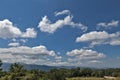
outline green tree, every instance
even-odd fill
[[[10,80],[21,80],[22,77],[25,76],[25,71],[24,66],[19,64],[20,63],[15,63],[11,65],[10,68],[10,76],[11,76]]]
[[[0,71],[2,71],[2,61],[0,59]]]
[[[49,76],[50,80],[66,80],[66,78],[64,74],[64,70],[63,72],[61,68],[61,70],[56,69],[52,69],[49,73],[50,77]]]
[[[0,78],[3,74],[2,69],[2,61],[0,59]]]
[[[11,65],[10,68],[10,72],[14,73],[23,72],[25,71],[24,66],[19,64],[20,63],[15,63]]]

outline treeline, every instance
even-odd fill
[[[2,66],[2,62],[0,60],[0,80],[66,80],[66,78],[79,77],[98,77],[109,76],[120,77],[120,68],[112,69],[114,68],[108,69],[99,69],[83,68],[77,68],[67,69],[63,68],[57,69],[51,69],[50,71],[34,70],[26,70],[23,65],[16,63],[12,64],[10,67],[9,71],[3,71],[1,67]]]

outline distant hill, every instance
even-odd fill
[[[55,68],[74,68],[70,66],[53,66],[41,65],[27,64],[22,64],[25,68],[25,69],[29,70],[33,69],[37,69],[41,70],[48,71]],[[3,63],[2,68],[3,70],[8,71],[10,67],[11,64],[9,63]]]
[[[47,71],[51,70],[49,69],[58,68],[53,66],[40,65],[29,64],[28,66],[28,64],[24,64],[25,69],[29,70],[33,69],[37,69]]]

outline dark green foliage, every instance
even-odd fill
[[[10,72],[15,73],[25,72],[23,71],[25,70],[23,65],[20,65],[19,63],[15,63],[11,65],[10,68]]]
[[[20,64],[16,63],[15,63],[11,65],[9,70],[8,72],[2,71],[1,65],[2,67],[2,63],[0,60],[0,80],[66,80],[66,78],[79,77],[100,77],[109,76],[120,77],[120,68],[112,69],[114,68],[106,69],[99,69],[83,68],[77,68],[67,69],[63,68],[57,69],[52,69],[49,71],[48,72],[39,70],[28,70],[24,69],[24,66]]]
[[[56,69],[52,69],[49,73],[50,76],[49,77],[50,80],[65,80],[66,78],[65,73],[63,69],[58,69],[60,70]]]
[[[0,78],[2,75],[2,70],[1,65],[2,67],[2,61],[0,59]]]
[[[0,59],[0,71],[2,71],[1,65],[2,67],[2,61]]]

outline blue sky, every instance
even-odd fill
[[[0,0],[0,58],[3,62],[10,63],[18,62],[22,63],[31,64],[45,65],[60,66],[74,66],[97,67],[120,67],[120,53],[119,55],[120,49],[120,22],[119,24],[120,18],[120,1],[116,0],[91,0],[93,1],[87,0],[50,0],[52,1],[46,0]]]

